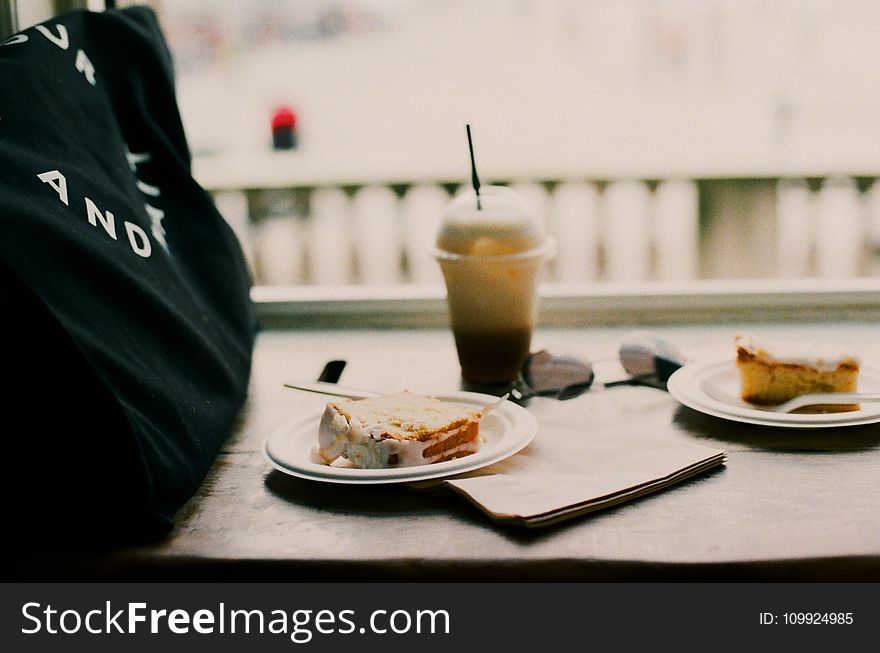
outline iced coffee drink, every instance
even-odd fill
[[[516,380],[529,352],[532,333],[537,315],[537,287],[547,260],[553,254],[553,243],[546,235],[543,223],[513,190],[498,186],[485,186],[481,188],[479,208],[474,190],[462,192],[449,204],[437,236],[435,253],[445,278],[451,322],[463,377],[468,381],[484,384],[498,384]]]

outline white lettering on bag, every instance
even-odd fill
[[[14,45],[24,43],[28,41],[29,37],[24,34],[17,34],[1,42],[0,43],[0,47],[10,45]]]
[[[142,193],[155,197],[161,196],[161,192],[160,188],[154,185],[148,184],[142,181],[138,180],[136,184],[138,188]]]
[[[127,147],[125,153],[128,164],[132,172],[137,172],[137,164],[150,162],[152,159],[150,152],[131,152]]]
[[[162,224],[162,221],[164,217],[164,211],[145,203],[145,209],[151,221],[151,233],[155,239],[167,250],[168,248],[165,236],[165,230]]]
[[[152,236],[166,252],[170,253],[166,237],[166,232],[162,223],[165,213],[162,209],[156,207],[147,202],[145,206],[145,210],[151,222],[150,229]],[[149,151],[133,152],[126,146],[125,154],[129,167],[136,176],[138,175],[138,165],[152,162],[152,156]],[[137,188],[145,195],[157,198],[161,198],[161,188],[155,185],[149,184],[138,178],[136,182]]]
[[[95,72],[95,68],[83,50],[79,49],[77,52],[75,62],[75,66],[77,70],[84,74],[87,80],[92,86],[96,86]]]
[[[57,35],[52,32],[46,25],[37,25],[33,27],[52,43],[61,49],[67,51],[70,47],[70,37],[67,29],[63,24],[57,23],[53,26],[57,31]],[[83,74],[90,85],[96,86],[95,68],[90,59],[82,49],[78,49],[75,58],[74,63],[76,70]],[[3,45],[26,42],[29,38],[24,34],[15,36],[0,44]]]
[[[68,31],[63,24],[56,24],[55,26],[58,31],[58,36],[53,35],[48,28],[43,25],[36,25],[35,28],[49,40],[63,50],[67,50],[70,44]]]
[[[149,257],[152,251],[151,244],[145,231],[140,226],[124,220],[124,224],[130,245],[133,251],[138,255],[145,258]]]
[[[59,197],[64,204],[69,206],[69,202],[66,179],[60,171],[56,170],[52,170],[37,175],[38,178],[45,183],[47,183],[58,193]]]
[[[115,240],[117,240],[117,236],[114,216],[110,211],[106,211],[104,216],[96,205],[90,198],[85,197],[85,203],[87,211],[88,221],[95,227],[99,221],[106,232]]]
[[[118,241],[115,217],[111,211],[102,211],[94,201],[85,196],[84,200],[88,222],[93,226],[97,227],[99,223],[108,236]],[[152,255],[152,245],[146,231],[137,224],[127,221],[123,221],[129,246],[134,253],[146,259]],[[54,189],[63,203],[69,207],[69,201],[66,178],[59,170],[52,170],[35,175],[43,182],[47,183]],[[161,216],[151,216],[151,229],[157,240],[164,245],[164,231],[161,227]],[[161,232],[161,237],[157,234]]]

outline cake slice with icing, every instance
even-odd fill
[[[787,342],[756,338],[751,335],[738,335],[735,340],[736,348],[736,364],[740,375],[742,400],[759,405],[772,405],[782,403],[797,396],[810,393],[856,392],[860,365],[859,359],[841,346],[800,340]],[[844,411],[858,409],[857,405],[845,405],[831,406],[824,405],[810,408],[810,412]]]
[[[313,461],[330,465],[341,457],[357,468],[375,468],[406,467],[441,462],[469,455],[478,451],[480,442],[479,427],[483,412],[468,405],[444,401],[406,391],[400,393],[372,398],[328,403],[320,422],[317,445],[312,454]]]

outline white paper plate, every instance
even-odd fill
[[[739,374],[734,360],[725,359],[687,364],[673,374],[668,383],[668,390],[679,402],[697,411],[720,418],[752,424],[789,428],[825,428],[860,425],[880,422],[880,403],[863,403],[859,410],[839,413],[810,414],[806,413],[775,413],[760,409],[740,399],[740,385]],[[880,369],[862,364],[859,378],[859,392],[880,392]]]
[[[310,452],[317,442],[318,428],[322,412],[288,422],[269,436],[265,442],[264,451],[271,465],[280,472],[307,479],[335,483],[368,484],[410,482],[437,478],[475,470],[500,461],[521,450],[531,442],[537,431],[537,422],[531,414],[519,405],[505,401],[483,418],[480,425],[481,445],[477,453],[450,461],[403,468],[379,469],[359,469],[318,464],[310,461]],[[498,401],[497,397],[475,393],[462,392],[445,395],[433,395],[440,400],[482,407]]]

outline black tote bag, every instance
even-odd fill
[[[0,43],[0,279],[5,306],[3,324],[7,390],[3,392],[7,473],[4,477],[7,543],[38,543],[63,549],[100,545],[160,534],[172,527],[174,515],[199,486],[245,401],[256,325],[249,298],[250,280],[238,242],[190,171],[190,155],[176,103],[170,55],[151,9],[135,7],[98,13],[74,12],[26,30]]]

